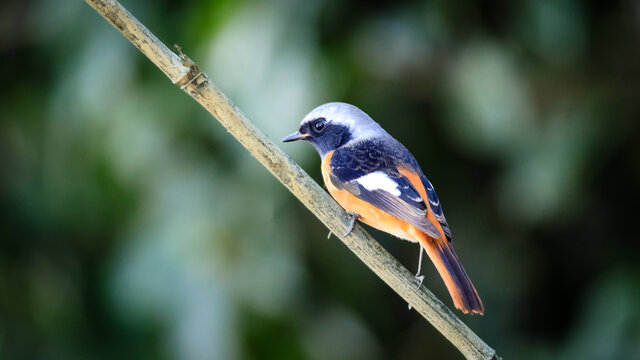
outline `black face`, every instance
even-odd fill
[[[320,137],[325,131],[328,127],[326,118],[321,117],[305,123],[300,127],[299,132],[300,134],[307,134],[311,137],[306,139],[312,140],[310,138],[315,137]]]
[[[314,146],[321,156],[323,156],[327,153],[347,143],[350,139],[351,135],[348,127],[334,123],[330,123],[324,118],[320,117],[311,121],[307,122],[300,127],[299,134],[306,135],[303,139],[310,141]]]

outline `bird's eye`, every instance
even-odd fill
[[[320,132],[324,130],[325,126],[325,120],[321,118],[314,123],[314,129],[316,132]]]

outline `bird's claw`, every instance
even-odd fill
[[[347,212],[347,213],[350,218],[350,222],[348,230],[341,236],[343,238],[349,235],[353,230],[355,226],[355,222],[359,219],[359,215],[353,212]],[[329,239],[333,233],[334,232],[330,231],[329,232],[327,236],[327,239]]]
[[[423,275],[417,276],[419,275],[415,275],[414,278],[418,281],[417,288],[418,289],[420,289],[423,283],[424,279],[425,276]],[[408,310],[411,310],[412,308],[411,304],[408,304]]]
[[[355,224],[356,220],[358,220],[359,216],[358,214],[351,212],[347,212],[347,213],[350,217],[350,222],[348,230],[342,235],[342,239],[343,238],[347,236],[353,231]]]

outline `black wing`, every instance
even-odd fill
[[[421,178],[424,187],[425,187],[431,211],[440,224],[448,240],[451,241],[451,231],[444,215],[442,207],[438,197],[433,186],[430,182],[426,177],[427,176],[422,175]]]
[[[406,177],[399,172],[397,166],[398,160],[397,153],[398,149],[390,148],[388,143],[371,140],[359,142],[336,150],[332,156],[330,180],[336,188],[346,190],[355,196],[400,219],[413,225],[433,238],[439,238],[440,234],[434,225],[428,220],[426,216],[429,209],[419,193]]]

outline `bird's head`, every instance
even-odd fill
[[[355,141],[383,136],[387,134],[381,127],[364,112],[355,106],[345,103],[335,102],[325,104],[316,108],[306,115],[302,121],[298,131],[284,138],[282,142],[288,142],[300,140],[307,140],[314,146],[322,158],[331,151]]]

